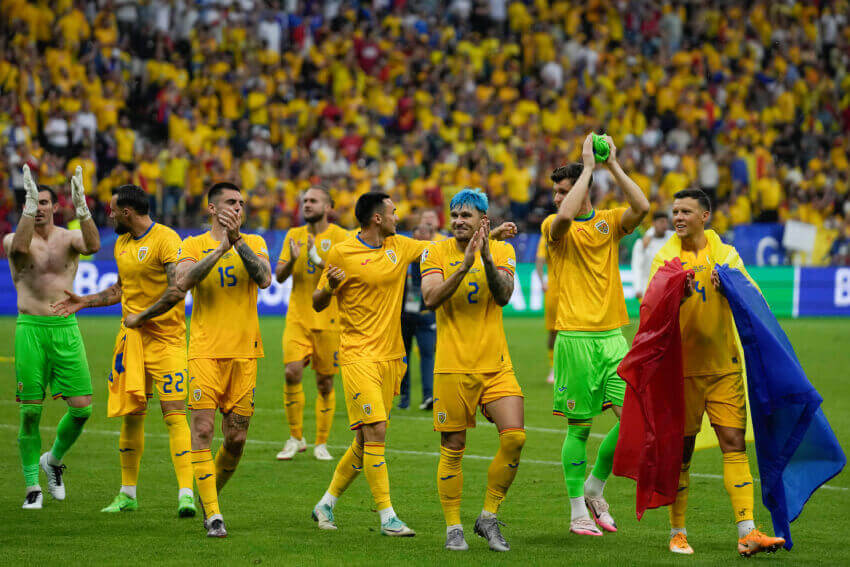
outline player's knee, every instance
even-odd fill
[[[191,434],[193,441],[199,442],[207,446],[210,444],[214,434],[214,423],[206,420],[193,420],[191,427]]]
[[[587,441],[590,433],[590,423],[579,421],[574,422],[570,421],[568,428],[568,436],[581,441]]]
[[[92,407],[93,406],[89,405],[84,407],[70,407],[68,411],[69,415],[77,422],[81,424],[86,422],[90,418],[92,414]]]
[[[461,451],[465,449],[465,440],[466,438],[465,431],[458,432],[444,433],[441,436],[441,446],[453,451]]]
[[[294,366],[287,366],[285,369],[285,379],[287,384],[291,385],[295,385],[300,383],[302,378],[302,368]]]
[[[386,422],[385,421],[369,424],[364,424],[362,427],[364,438],[366,442],[373,442],[380,443],[385,442],[386,430]]]
[[[42,404],[22,404],[20,408],[21,425],[23,431],[28,431],[32,429],[37,429],[42,413]]]
[[[330,393],[333,389],[333,375],[317,375],[317,390],[323,397]]]
[[[505,451],[514,452],[520,452],[524,446],[526,439],[526,434],[524,429],[511,429],[500,432],[500,444]]]
[[[243,452],[247,437],[247,431],[241,430],[236,430],[234,431],[229,431],[225,437],[224,443],[229,453],[235,456],[240,456]]]

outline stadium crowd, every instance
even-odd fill
[[[713,227],[721,233],[750,222],[782,222],[792,219],[814,224],[837,262],[850,262],[850,135],[850,29],[848,1],[774,2],[616,0],[612,1],[409,0],[341,1],[178,0],[166,1],[0,0],[0,235],[13,229],[23,197],[21,166],[27,162],[42,182],[60,190],[61,222],[74,217],[67,177],[81,164],[96,221],[103,226],[111,189],[130,181],[146,189],[157,217],[174,226],[199,226],[203,221],[204,190],[217,179],[234,181],[248,193],[249,225],[253,230],[284,229],[300,223],[297,194],[316,182],[332,190],[338,223],[353,227],[355,199],[366,191],[380,189],[391,194],[408,229],[423,208],[437,209],[444,224],[446,203],[464,186],[481,186],[490,195],[495,223],[507,217],[532,232],[552,210],[550,171],[558,165],[578,159],[582,139],[589,130],[609,132],[618,145],[621,160],[647,194],[655,212],[668,210],[676,190],[701,187],[714,201]],[[623,200],[609,176],[596,175],[594,202],[606,208]]]

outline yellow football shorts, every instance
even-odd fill
[[[190,380],[189,385],[189,408],[193,410],[208,409],[219,409],[225,414],[233,412],[239,415],[251,417],[254,412],[254,396],[257,372],[257,359],[204,359],[189,359]]]
[[[551,283],[548,290],[544,295],[544,312],[545,328],[550,331],[556,330],[555,323],[557,314],[558,300],[558,290],[551,287]]]
[[[714,426],[723,426],[741,429],[746,429],[747,417],[743,378],[740,372],[718,376],[698,377],[688,377],[684,379],[685,421],[685,436],[694,436],[700,431],[704,412],[707,412],[710,423]]]
[[[181,401],[186,399],[189,377],[187,366],[187,356],[185,344],[167,343],[142,331],[141,335],[142,339],[146,389],[147,398],[153,397],[154,384],[160,401]],[[116,341],[116,350],[124,333],[119,331]]]
[[[399,393],[400,384],[406,368],[406,364],[402,358],[379,362],[358,362],[341,365],[341,372],[351,430],[359,429],[362,425],[387,421],[394,397]]]
[[[433,411],[435,431],[446,432],[462,431],[476,426],[475,416],[476,410],[480,406],[484,415],[489,419],[484,408],[486,404],[508,396],[524,396],[518,383],[513,369],[506,369],[499,372],[491,373],[458,374],[454,373],[439,373],[434,375],[434,400]]]
[[[319,374],[328,375],[336,374],[338,367],[339,332],[332,330],[315,330],[309,329],[297,321],[287,321],[282,340],[284,364],[301,361],[305,361],[305,364],[312,364],[313,369]]]

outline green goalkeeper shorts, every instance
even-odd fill
[[[17,382],[16,400],[44,400],[48,388],[54,398],[92,395],[92,384],[83,341],[75,316],[63,317],[53,317],[18,314],[15,335],[15,366]]]
[[[626,387],[625,383],[616,373],[617,367],[628,351],[628,346],[620,329],[599,332],[558,331],[554,349],[554,372],[555,376],[553,414],[573,419],[590,419],[613,405],[622,406]]]

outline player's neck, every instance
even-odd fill
[[[386,237],[381,233],[380,228],[376,225],[361,229],[359,236],[362,242],[373,248],[377,248],[382,246]]]
[[[130,233],[134,238],[138,238],[147,232],[150,228],[153,222],[149,215],[144,215],[131,218],[130,223]]]
[[[215,219],[211,224],[210,234],[214,240],[221,242],[227,238],[227,232],[225,228]]]
[[[697,252],[707,246],[707,239],[703,230],[698,233],[681,239],[682,245],[682,250],[693,252]]]
[[[582,218],[589,217],[593,212],[593,207],[590,200],[586,200],[583,204],[581,208],[578,212],[575,218]]]
[[[470,240],[461,240],[456,237],[455,238],[457,247],[459,251],[465,253],[466,249],[469,244]]]
[[[50,224],[38,225],[34,226],[34,233],[38,236],[44,240],[48,240],[49,237],[55,226],[51,223]]]
[[[326,217],[323,216],[321,219],[313,223],[309,222],[307,224],[309,233],[316,235],[323,233],[329,227],[329,222]]]

